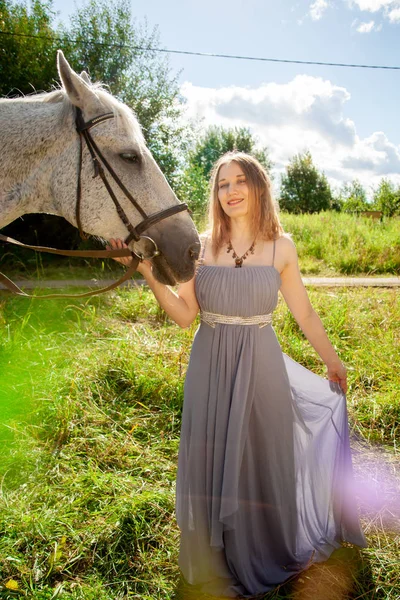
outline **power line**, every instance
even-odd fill
[[[151,50],[179,54],[186,54],[190,55],[211,57],[235,59],[269,62],[283,63],[307,65],[330,66],[338,67],[357,68],[377,69],[400,70],[400,66],[365,65],[361,64],[338,63],[334,63],[318,61],[309,61],[289,59],[281,59],[261,57],[255,57],[235,55],[230,55],[211,53],[207,53],[187,51],[153,49]]]
[[[22,37],[75,43],[84,44],[91,44],[99,46],[119,48],[128,48],[135,50],[173,54],[207,57],[212,58],[220,58],[253,61],[291,64],[324,66],[350,68],[357,68],[383,70],[400,70],[400,66],[376,65],[357,64],[299,60],[248,56],[211,53],[148,47],[123,44],[113,44],[80,40],[73,40],[68,38],[64,38],[17,33],[4,31],[0,31],[0,34],[15,37]]]

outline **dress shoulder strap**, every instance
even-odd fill
[[[276,241],[274,237],[273,244],[273,248],[272,265],[270,266],[274,266],[275,252],[276,245]]]
[[[205,253],[208,237],[209,236],[205,235],[202,240],[202,246],[201,250],[200,257],[198,260],[198,265],[203,265],[204,263],[204,259]]]

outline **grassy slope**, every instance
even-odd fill
[[[40,600],[55,598],[101,600],[131,598],[172,600],[176,596],[178,533],[173,514],[175,473],[183,392],[183,379],[195,326],[185,331],[167,322],[147,290],[123,291],[87,302],[49,301],[37,304],[19,299],[3,302],[0,308],[2,324],[0,379],[3,427],[1,437],[6,437],[0,469],[3,477],[0,500],[0,582],[5,586],[11,579],[28,597]],[[397,427],[400,418],[398,377],[393,366],[400,363],[400,300],[395,290],[351,290],[310,290],[310,295],[334,343],[350,367],[350,408],[353,429],[371,441],[382,441],[393,450],[399,438]],[[400,595],[398,557],[400,539],[390,528],[382,529],[382,508],[378,514],[364,516],[371,547],[361,554],[355,597],[397,599]],[[324,369],[301,335],[295,322],[280,302],[274,324],[284,350],[300,363],[322,374]],[[15,597],[4,587],[0,597]],[[281,592],[275,592],[273,598],[290,597]],[[11,443],[10,426],[16,432]],[[307,578],[297,585],[307,586]]]
[[[327,212],[314,215],[293,215],[282,213],[281,218],[285,230],[291,233],[298,249],[302,271],[304,275],[349,275],[366,274],[370,275],[393,274],[400,274],[400,219],[387,219],[382,222],[353,215],[332,213]]]
[[[281,218],[285,230],[291,233],[298,249],[301,268],[304,275],[336,276],[365,274],[370,275],[400,275],[400,219],[387,219],[382,222],[346,214],[328,212],[312,215],[293,215],[282,213]],[[10,275],[32,279],[66,279],[111,278],[122,272],[121,267],[111,260],[107,261],[56,259],[50,255],[32,253],[26,251],[22,254],[4,245],[4,251],[0,258],[0,270]]]

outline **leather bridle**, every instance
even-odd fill
[[[106,159],[91,136],[90,129],[98,124],[115,117],[114,113],[107,113],[85,122],[81,109],[76,108],[76,129],[79,135],[79,159],[77,183],[75,215],[78,229],[82,238],[86,240],[81,221],[81,179],[83,156],[83,146],[82,139],[85,141],[93,162],[94,172],[93,177],[100,176],[115,206],[119,216],[129,232],[125,241],[127,245],[133,241],[138,242],[142,239],[146,239],[154,245],[151,255],[145,255],[134,247],[132,250],[128,248],[105,250],[64,250],[24,244],[7,236],[0,234],[0,240],[40,252],[46,252],[66,256],[103,258],[108,257],[114,258],[119,257],[132,256],[132,261],[126,273],[117,281],[107,287],[80,294],[48,294],[44,296],[29,295],[24,292],[4,274],[0,273],[0,281],[9,290],[15,294],[33,298],[72,298],[93,296],[115,288],[132,277],[137,268],[139,262],[146,258],[150,260],[161,254],[156,243],[151,237],[141,234],[148,228],[169,217],[185,210],[190,211],[186,203],[180,203],[150,215],[145,212],[126,187]],[[103,166],[126,197],[133,205],[143,219],[138,225],[134,226],[129,220],[118,200],[107,178]]]
[[[133,240],[136,242],[140,241],[141,237],[145,237],[153,243],[154,247],[153,255],[149,257],[150,259],[159,254],[157,246],[153,239],[148,236],[140,236],[146,229],[166,218],[185,210],[189,210],[187,204],[181,203],[148,216],[129,191],[115,172],[100,150],[90,134],[90,129],[98,124],[114,117],[114,113],[107,113],[85,122],[81,111],[78,107],[76,110],[76,128],[80,137],[79,162],[77,189],[76,214],[76,220],[81,237],[84,237],[80,215],[81,197],[82,146],[82,138],[84,139],[92,159],[94,170],[94,178],[100,176],[110,196],[113,201],[120,218],[130,233],[124,242],[128,245]],[[136,227],[132,225],[117,198],[109,182],[106,177],[103,167],[104,166],[117,185],[139,213],[143,219]],[[139,259],[143,258],[139,253]]]

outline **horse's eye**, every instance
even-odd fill
[[[126,161],[132,163],[136,163],[139,161],[138,156],[134,153],[121,153],[120,156],[122,158]]]

